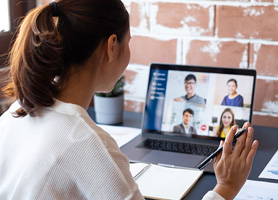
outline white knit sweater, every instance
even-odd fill
[[[121,153],[116,143],[112,137],[93,122],[87,113],[85,109],[77,105],[65,103],[57,100],[52,107],[42,109],[36,113],[35,118],[28,115],[22,118],[16,118],[11,115],[20,106],[16,101],[5,114],[0,117],[0,199],[14,200],[67,199],[111,199],[115,200],[132,199],[143,199],[143,198],[129,170],[129,162],[126,156]],[[209,192],[204,198],[204,200],[221,199],[217,193]]]

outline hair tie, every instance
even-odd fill
[[[58,17],[59,16],[57,4],[55,1],[48,4],[51,5],[54,9],[52,15],[54,17]]]

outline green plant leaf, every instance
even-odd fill
[[[107,93],[95,93],[95,95],[102,97],[116,97],[124,94],[124,87],[125,83],[124,80],[124,76],[122,75],[119,80],[115,83],[114,88],[112,89],[113,90]]]

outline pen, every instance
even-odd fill
[[[209,156],[197,166],[199,170],[200,169],[201,170],[207,166],[213,158],[217,156],[223,149],[223,146],[222,146],[219,148]],[[235,143],[238,137],[242,135],[246,129],[243,129],[241,130],[235,134],[234,138],[233,143]]]

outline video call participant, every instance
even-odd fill
[[[190,121],[191,123],[193,116],[194,118],[194,111],[192,109],[188,108],[183,111],[183,122],[180,124],[173,127],[173,132],[178,133],[180,133],[190,135],[197,134],[196,129],[192,126],[190,126]]]
[[[197,82],[195,75],[191,74],[190,74],[185,77],[185,83],[184,81],[185,87],[186,95],[179,97],[175,98],[174,101],[179,102],[184,102],[198,104],[202,104],[202,105],[206,103],[205,99],[196,94],[195,95],[195,90]]]
[[[22,22],[10,54],[9,64],[11,73],[10,82],[5,89],[6,93],[14,102],[9,109],[0,118],[0,199],[26,199],[31,200],[54,199],[64,200],[73,199],[78,200],[89,199],[113,199],[140,200],[144,199],[129,169],[129,160],[120,150],[114,139],[106,132],[94,123],[86,111],[95,92],[110,92],[127,66],[130,58],[129,43],[130,38],[129,15],[123,3],[119,0],[59,0],[48,5],[36,8],[28,13]],[[241,145],[236,144],[232,149],[232,141],[237,127],[232,128],[225,141],[221,143],[223,150],[215,159],[214,166],[217,182],[214,188],[205,195],[203,200],[232,200],[242,187],[250,172],[254,156],[258,146],[258,142],[253,140],[253,129],[248,122],[244,124],[247,130],[238,140]],[[231,165],[234,160],[238,161]]]
[[[237,93],[236,88],[237,90],[238,84],[237,86],[237,81],[234,79],[230,79],[227,81],[228,95],[223,98],[221,105],[232,106],[243,107],[243,97]]]
[[[217,126],[217,131],[216,136],[218,137],[225,138],[230,130],[232,126],[236,124],[235,122],[234,115],[233,111],[229,108],[226,108],[222,113],[220,118],[220,122],[218,128]]]

